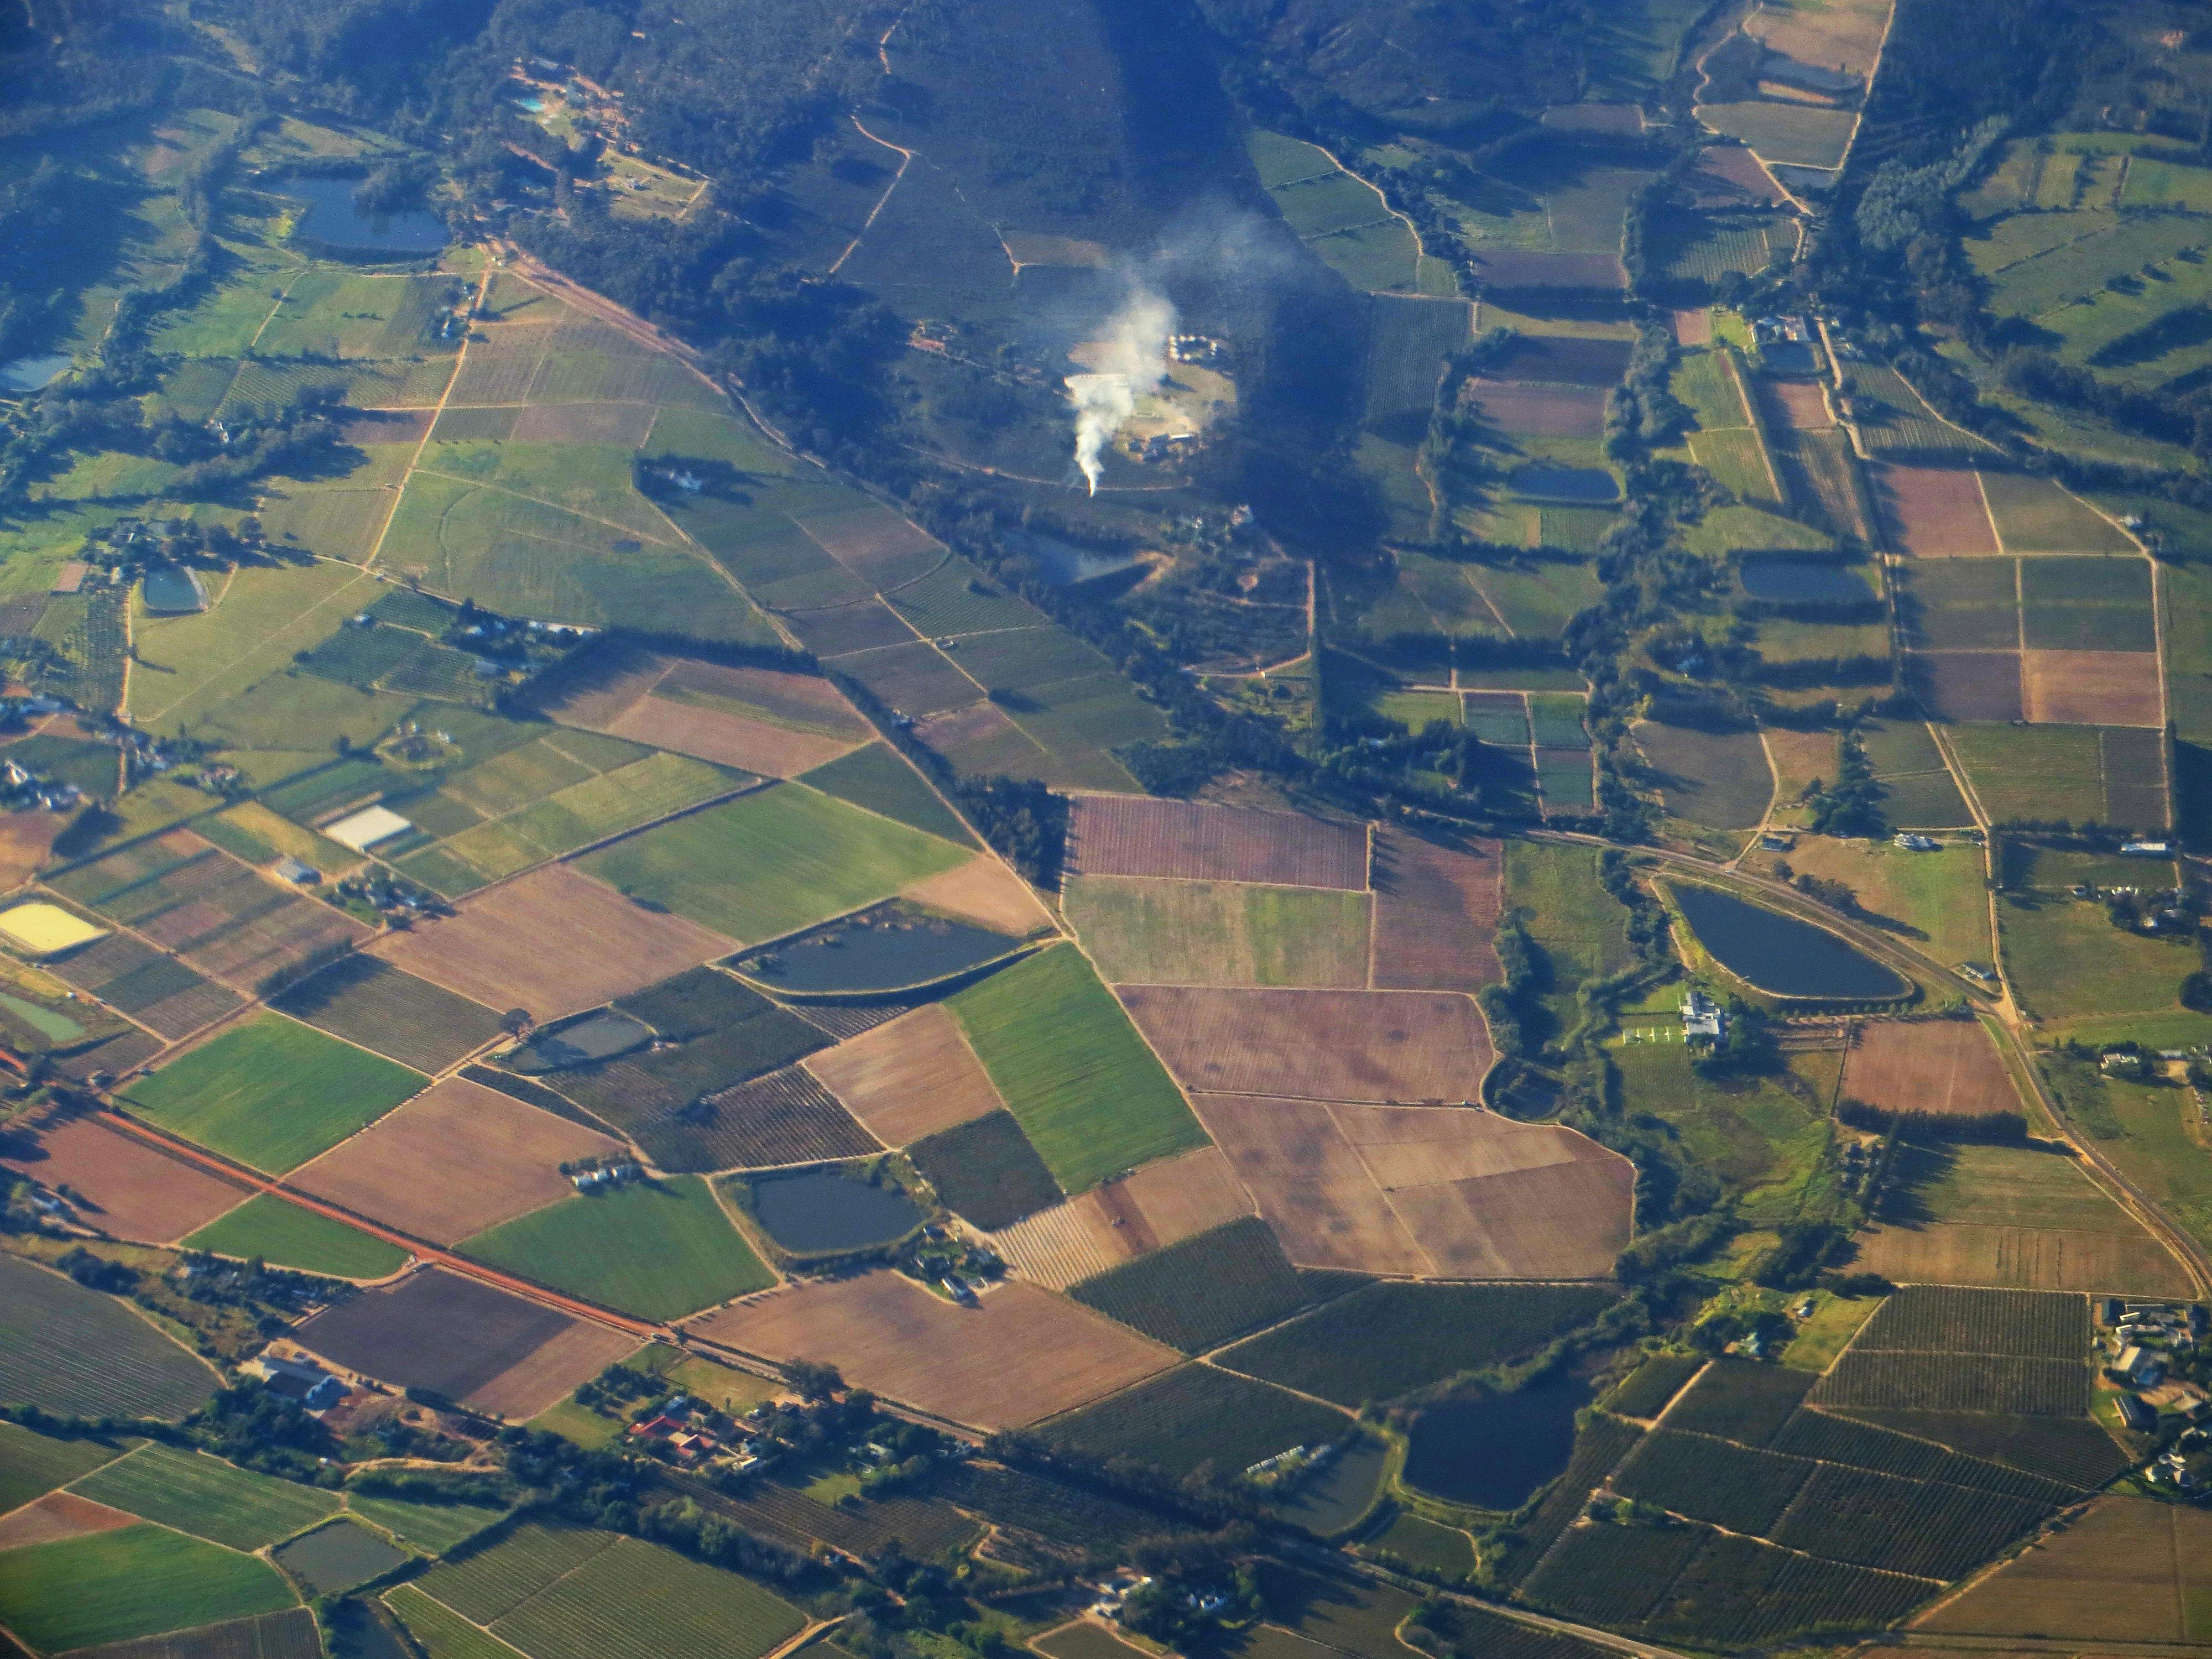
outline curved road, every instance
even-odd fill
[[[1746,873],[1694,854],[1653,847],[1624,847],[1597,836],[1575,832],[1540,830],[1529,832],[1533,838],[1607,848],[1686,867],[1722,884],[1751,888],[1799,917],[1840,934],[1885,963],[1962,991],[1995,1017],[2006,1047],[2054,1127],[2079,1159],[2094,1171],[2120,1204],[2180,1261],[2194,1282],[2197,1299],[2212,1294],[2212,1252],[2166,1217],[2157,1203],[2076,1130],[2063,1105],[2051,1095],[2034,1062],[2015,1007],[1888,934],[1819,905],[1780,881]]]

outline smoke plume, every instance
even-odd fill
[[[1176,311],[1168,301],[1140,285],[1131,293],[1103,329],[1093,372],[1067,376],[1065,382],[1075,415],[1075,460],[1095,495],[1102,473],[1102,459],[1108,444],[1134,411],[1139,398],[1154,390],[1168,375],[1168,341],[1176,325]]]

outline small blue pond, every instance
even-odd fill
[[[1015,939],[893,903],[857,915],[738,960],[740,972],[779,989],[801,993],[888,991],[930,983],[1000,957],[1016,946]]]
[[[345,250],[414,254],[434,252],[446,246],[449,234],[444,222],[434,215],[416,208],[390,214],[364,214],[352,200],[361,179],[351,176],[289,174],[273,182],[276,192],[306,205],[301,228],[307,237],[331,246]]]
[[[147,610],[156,614],[191,614],[206,609],[207,597],[196,573],[183,567],[164,563],[149,569],[142,580],[141,593]]]
[[[1512,1511],[1565,1469],[1572,1452],[1576,1413],[1593,1398],[1589,1382],[1571,1373],[1549,1375],[1514,1393],[1446,1401],[1422,1408],[1411,1425],[1405,1474],[1407,1482],[1441,1497],[1492,1510]]]
[[[865,1248],[898,1240],[924,1220],[923,1212],[898,1186],[887,1182],[879,1187],[836,1171],[818,1170],[787,1176],[757,1178],[752,1183],[752,1209],[764,1229],[777,1243],[797,1255]]]
[[[67,354],[46,354],[20,358],[0,367],[0,390],[17,393],[28,393],[44,388],[71,365],[72,358]]]
[[[1619,488],[1612,475],[1602,469],[1571,466],[1551,462],[1534,462],[1517,469],[1510,477],[1511,489],[1523,496],[1580,503],[1612,503],[1619,499]]]
[[[1778,996],[1863,1000],[1883,999],[1903,994],[1910,987],[1902,977],[1828,930],[1709,888],[1684,884],[1673,887],[1673,895],[1692,932],[1720,964],[1758,988]]]
[[[1802,558],[1746,556],[1741,563],[1741,578],[1746,592],[1753,598],[1782,603],[1846,605],[1872,603],[1876,596],[1859,568],[1833,561]]]

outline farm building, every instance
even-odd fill
[[[364,854],[374,845],[408,832],[414,827],[410,821],[380,805],[373,805],[349,815],[324,828],[322,834],[353,851]]]
[[[1725,1017],[1722,1010],[1693,986],[1686,994],[1682,1000],[1680,1012],[1685,1040],[1717,1041],[1723,1034]]]
[[[320,874],[312,866],[294,856],[285,855],[278,859],[272,866],[274,872],[283,879],[298,885],[312,885],[320,881]]]
[[[2124,1423],[2131,1431],[2146,1433],[2154,1431],[2157,1423],[2157,1412],[2135,1395],[2124,1393],[2117,1396],[2117,1405]]]

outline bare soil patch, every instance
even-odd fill
[[[1778,204],[1787,198],[1748,148],[1733,144],[1713,144],[1703,151],[1690,183],[1702,193],[1710,191],[1717,195],[1730,197],[1747,196]]]
[[[1606,392],[1598,386],[1559,386],[1480,379],[1474,388],[1486,420],[1506,433],[1544,436],[1595,438],[1603,436]]]
[[[2167,1251],[2145,1234],[1947,1222],[1917,1224],[1883,1223],[1859,1235],[1852,1267],[1880,1273],[1899,1284],[1934,1284],[2125,1295],[2185,1297],[2192,1294],[2190,1279]]]
[[[65,1185],[91,1202],[78,1210],[82,1219],[119,1239],[163,1244],[187,1236],[246,1200],[251,1191],[110,1127],[94,1117],[62,1119],[35,1133],[20,1132],[1,1143],[0,1165],[54,1188]]]
[[[841,756],[872,735],[866,724],[829,681],[814,676],[715,664],[622,645],[601,648],[552,677],[539,696],[539,706],[553,720],[755,773],[788,777]]]
[[[817,610],[783,612],[806,648],[825,658],[888,646],[915,642],[917,633],[878,599],[871,598],[866,600]]]
[[[1368,885],[1368,837],[1364,825],[1336,823],[1291,813],[1142,797],[1085,795],[1075,799],[1070,823],[1068,866],[1076,872],[1255,882],[1358,890]]]
[[[668,671],[671,659],[640,647],[618,642],[595,647],[573,659],[538,682],[532,692],[535,706],[554,720],[589,729],[600,729],[650,692]]]
[[[1925,707],[1938,719],[1963,721],[2011,721],[2023,719],[2025,702],[2021,684],[2021,653],[2015,652],[1912,652],[1906,654],[1907,677]]]
[[[1004,1104],[951,1014],[941,1004],[929,1004],[802,1061],[802,1066],[829,1089],[860,1122],[887,1146],[900,1146],[1003,1108]]]
[[[70,820],[64,815],[39,812],[10,812],[0,817],[0,891],[11,890],[30,878],[50,857],[53,842]]]
[[[1187,1089],[1327,1100],[1412,1103],[1474,1099],[1492,1057],[1487,1030],[1471,998],[1451,993],[1123,987],[1117,992],[1141,1030]]]
[[[2159,728],[2165,723],[2158,658],[2155,653],[2030,650],[2021,653],[2025,718],[2036,723]]]
[[[551,865],[465,901],[453,917],[430,921],[379,940],[371,949],[392,963],[495,1009],[525,1007],[541,1021],[586,1009],[736,951],[737,942],[672,914],[651,912],[566,865]]]
[[[402,443],[418,444],[429,432],[434,411],[430,410],[374,410],[352,412],[338,429],[337,442],[356,446]]]
[[[1255,1212],[1252,1202],[1219,1147],[1207,1147],[1164,1160],[1032,1215],[993,1235],[994,1246],[1026,1278],[1057,1291],[1141,1255]]]
[[[140,1522],[139,1517],[64,1491],[50,1493],[0,1519],[0,1551],[123,1528]]]
[[[1193,1096],[1193,1106],[1276,1232],[1291,1260],[1303,1265],[1385,1274],[1424,1276],[1436,1270],[1323,1103],[1285,1098],[1200,1094]]]
[[[621,1331],[579,1319],[441,1268],[428,1267],[332,1307],[294,1328],[293,1340],[339,1367],[400,1386],[427,1389],[477,1407],[517,1417],[535,1414],[636,1346],[635,1340]]]
[[[836,758],[857,746],[858,740],[802,732],[730,712],[647,695],[599,729],[615,736],[753,773],[788,778]]]
[[[1984,502],[1977,473],[1964,469],[1935,469],[1875,463],[1866,469],[1871,494],[1899,550],[1916,558],[1995,555],[2001,551]]]
[[[2212,1559],[2212,1512],[2148,1499],[2112,1497],[2101,1499],[2083,1516],[2038,1542],[2002,1568],[1918,1621],[1916,1630],[1948,1634],[2076,1638],[2087,1648],[2101,1651],[2098,1644],[2177,1643],[2203,1637],[2203,1563]]]
[[[960,1307],[887,1270],[776,1291],[711,1314],[691,1327],[702,1336],[772,1359],[811,1358],[836,1364],[847,1381],[951,1420],[989,1429],[1018,1426],[1078,1407],[1177,1363],[1179,1356],[1096,1314],[1019,1281],[1008,1281],[985,1293],[975,1307]]]
[[[798,520],[799,526],[835,559],[872,586],[883,586],[877,578],[895,574],[908,581],[922,572],[909,568],[931,555],[942,556],[945,549],[920,527],[885,508]]]
[[[421,1238],[445,1246],[570,1195],[573,1189],[557,1166],[565,1161],[621,1153],[622,1143],[477,1084],[456,1077],[441,1081],[362,1133],[297,1170],[289,1179],[301,1188]]]
[[[1710,309],[1700,307],[1693,309],[1673,311],[1670,314],[1670,322],[1677,343],[1686,348],[1711,345],[1712,338],[1711,319]]]
[[[1617,384],[1626,374],[1634,347],[1627,341],[1565,336],[1524,335],[1516,341],[1499,365],[1509,380],[1581,386],[1603,391]]]
[[[644,444],[658,411],[652,404],[532,404],[520,410],[511,437],[516,441],[596,444],[635,448]]]
[[[1762,379],[1759,386],[1768,418],[1793,429],[1819,429],[1836,425],[1819,384],[1811,380]]]
[[[1845,1095],[1894,1112],[1979,1115],[2021,1110],[2018,1093],[1992,1039],[1978,1022],[1969,1018],[1912,1021],[1876,1020],[1860,1024],[1845,1060],[1842,1089]]]
[[[901,896],[988,928],[1022,938],[1050,924],[1050,916],[1028,884],[995,857],[981,854],[969,863],[927,878],[904,890]]]
[[[1475,841],[1464,851],[1443,848],[1400,831],[1377,829],[1374,855],[1375,922],[1372,982],[1376,989],[1476,990],[1504,977],[1493,943],[1503,904],[1503,855],[1496,842]]]

